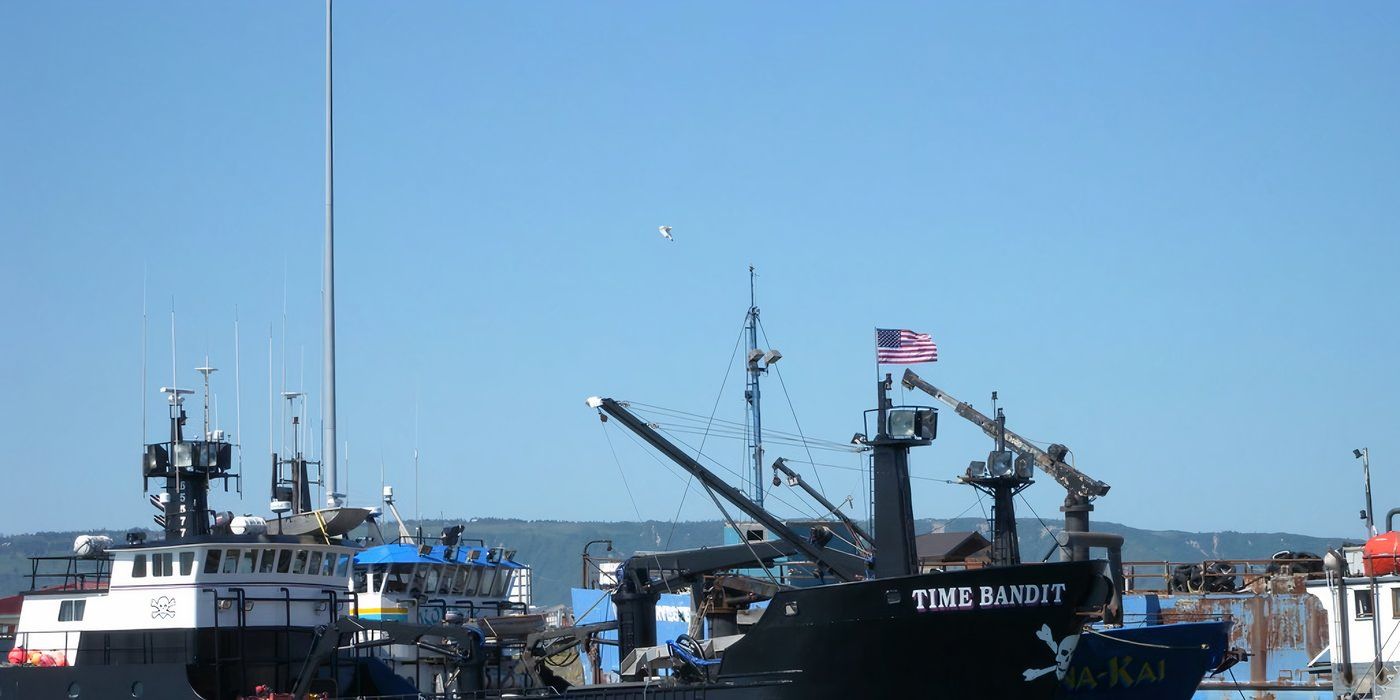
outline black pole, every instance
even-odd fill
[[[916,552],[908,460],[910,440],[891,439],[887,433],[888,412],[891,405],[887,395],[892,380],[888,374],[878,382],[878,417],[877,436],[871,441],[874,502],[874,539],[875,545],[874,576],[880,578],[911,575],[917,571]]]

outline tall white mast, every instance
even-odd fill
[[[322,445],[322,457],[328,507],[339,507],[340,495],[337,491],[335,369],[335,332],[333,226],[333,144],[332,45],[332,0],[326,0],[326,40],[325,87],[326,97],[325,116],[326,120],[325,137],[325,222],[323,319],[323,373],[324,411]]]

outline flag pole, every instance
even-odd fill
[[[880,380],[880,370],[879,353],[878,334],[879,330],[877,327],[874,332],[876,342],[875,361],[877,384]]]

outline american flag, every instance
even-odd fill
[[[937,348],[930,335],[902,329],[877,329],[877,362],[891,364],[912,364],[937,361]]]

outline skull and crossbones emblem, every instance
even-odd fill
[[[168,619],[176,617],[175,608],[175,600],[167,596],[161,596],[151,600],[151,606],[152,610],[151,615],[152,619]]]
[[[1036,636],[1048,645],[1055,658],[1055,664],[1040,669],[1028,669],[1023,672],[1023,676],[1026,681],[1034,680],[1053,672],[1058,680],[1063,680],[1068,670],[1072,654],[1079,640],[1079,634],[1069,635],[1057,643],[1048,625],[1042,625]]]

